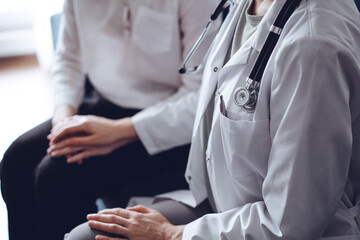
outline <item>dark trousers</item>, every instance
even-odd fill
[[[148,196],[177,189],[183,189],[188,187],[183,177],[188,156],[189,146],[180,147],[152,156],[148,155],[140,141],[118,149],[107,155],[94,157],[84,160],[83,164],[67,164],[64,158],[52,158],[45,153],[49,143],[46,138],[52,126],[49,120],[20,136],[9,148],[4,155],[2,163],[1,184],[1,191],[6,204],[8,212],[9,232],[10,240],[37,239],[49,239],[54,240],[63,239],[65,233],[86,220],[86,214],[96,211],[95,200],[100,197],[111,195],[116,195],[118,199],[118,207],[124,207],[132,195]],[[114,119],[131,116],[138,110],[123,109],[99,97],[91,102],[84,102],[79,110],[79,114],[90,114]]]

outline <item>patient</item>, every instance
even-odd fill
[[[183,176],[188,154],[191,131],[183,131],[164,144],[166,148],[178,147],[155,155],[152,146],[145,147],[142,142],[150,132],[173,127],[173,121],[182,121],[179,115],[160,116],[168,120],[160,126],[152,121],[163,107],[172,108],[180,97],[192,97],[200,86],[201,74],[189,76],[179,76],[177,70],[207,22],[216,0],[142,1],[122,1],[114,0],[102,1],[66,0],[64,5],[56,54],[52,77],[54,84],[54,114],[51,120],[45,122],[19,137],[7,150],[2,161],[1,187],[3,198],[7,204],[10,240],[29,239],[63,239],[64,234],[85,220],[87,213],[96,211],[95,199],[111,194],[119,195],[119,206],[125,207],[129,197],[135,194],[150,195],[179,188],[188,188]],[[84,99],[84,78],[87,74],[95,90],[95,98]],[[199,58],[194,60],[194,64],[199,62],[209,46],[211,37],[205,46],[199,50]],[[191,121],[182,124],[191,125]],[[24,215],[28,220],[24,224]],[[217,29],[210,34],[214,35]]]

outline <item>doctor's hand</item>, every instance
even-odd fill
[[[184,228],[184,226],[174,226],[161,214],[157,211],[139,205],[137,206],[125,209],[118,208],[102,210],[96,214],[89,214],[87,217],[89,227],[112,234],[123,236],[130,240],[145,240],[149,239],[172,240],[181,240]],[[116,238],[107,237],[102,235],[97,235],[95,240],[120,240],[125,239],[120,237]]]
[[[117,148],[125,145],[137,140],[138,138],[133,125],[131,118],[126,118],[115,120],[90,115],[84,116],[75,115],[75,116],[67,118],[59,122],[52,130],[48,137],[50,141],[47,153],[54,157],[66,156],[68,163],[79,162],[81,164],[82,160],[92,156],[108,154]]]

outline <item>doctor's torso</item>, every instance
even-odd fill
[[[353,5],[349,1],[344,4],[334,0],[303,1],[287,23],[268,63],[263,76],[256,108],[254,112],[247,112],[234,103],[234,90],[244,85],[271,26],[285,1],[277,0],[265,16],[254,35],[244,44],[228,62],[224,61],[244,1],[238,1],[230,12],[221,29],[205,68],[193,134],[192,146],[186,176],[195,197],[199,202],[207,196],[204,185],[209,184],[218,212],[224,212],[237,208],[248,217],[248,228],[251,224],[278,225],[284,233],[294,225],[302,226],[292,233],[300,239],[309,239],[314,236],[312,232],[300,232],[310,226],[314,231],[330,224],[322,222],[325,215],[327,219],[334,218],[324,235],[340,234],[352,234],[357,231],[352,215],[346,213],[349,207],[342,200],[338,209],[328,205],[339,202],[341,195],[351,198],[359,194],[359,177],[355,174],[348,175],[348,166],[360,166],[360,157],[353,144],[359,142],[359,126],[360,100],[359,96],[360,84],[356,76],[360,76],[360,51],[356,43],[360,37],[359,24],[353,25],[354,18],[358,17],[352,9]],[[208,105],[212,100],[214,104],[214,110],[211,116],[206,115]],[[224,99],[226,114],[220,111],[220,95]],[[204,132],[204,126],[211,122],[211,133]],[[344,184],[355,184],[355,188],[350,187],[342,194]],[[241,220],[243,216],[234,214],[234,223],[236,216]],[[282,225],[287,221],[293,221],[290,225]],[[260,239],[261,232],[253,238]],[[348,71],[353,71],[353,76],[348,75]],[[341,225],[345,220],[349,225]],[[232,227],[226,227],[227,231]]]

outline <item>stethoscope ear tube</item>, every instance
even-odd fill
[[[193,55],[203,40],[205,36],[208,31],[209,27],[213,21],[214,20],[209,20],[209,21],[201,34],[188,54],[185,58],[181,68],[179,68],[178,72],[181,74],[189,73],[193,73],[197,71],[199,67],[200,66],[196,66],[192,68],[186,68],[186,65],[189,60]]]
[[[182,65],[178,70],[180,74],[193,73],[195,73],[202,68],[202,65],[204,61],[208,55],[209,50],[210,51],[212,44],[211,45],[207,53],[204,57],[203,60],[199,66],[196,66],[191,68],[187,68],[186,65],[189,60],[194,54],[203,40],[212,22],[214,22],[219,16],[223,11],[225,9],[231,4],[233,4],[232,0],[221,0],[221,1],[216,8],[212,14],[211,13],[210,19],[205,27],[203,31],[188,54],[185,58]]]
[[[228,0],[222,0],[218,5],[217,7],[211,15],[210,19],[211,21],[215,21],[225,8],[227,7],[226,4]]]

